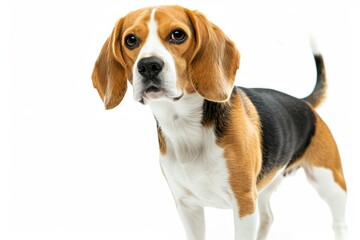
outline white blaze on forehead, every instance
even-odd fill
[[[149,32],[144,45],[143,46],[139,54],[138,60],[145,57],[156,56],[164,60],[165,58],[172,59],[171,55],[167,50],[162,43],[158,34],[158,27],[157,23],[155,19],[156,8],[154,8],[153,10],[152,8],[150,19],[148,23],[148,28]]]

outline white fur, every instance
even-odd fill
[[[258,197],[258,203],[260,219],[260,224],[259,226],[257,240],[266,240],[268,235],[269,231],[274,219],[271,208],[270,203],[270,199],[274,191],[276,191],[282,181],[284,177],[283,174],[283,170],[281,170],[277,176],[261,191]]]
[[[258,214],[258,208],[256,205],[255,212],[250,215],[248,215],[241,219],[238,217],[236,212],[234,210],[235,230],[235,240],[255,240],[257,236],[258,224],[259,217]]]
[[[167,150],[166,155],[161,157],[161,165],[174,195],[175,200],[186,199],[187,202],[192,204],[206,206],[222,208],[232,208],[231,189],[228,182],[229,175],[223,153],[223,149],[217,146],[214,132],[212,128],[204,128],[201,123],[202,117],[202,110],[203,100],[197,93],[185,95],[182,99],[175,103],[163,102],[157,102],[149,103],[165,137]]]
[[[165,102],[151,102],[150,105],[165,137],[166,145],[166,155],[160,157],[161,166],[175,200],[178,211],[186,232],[188,240],[201,240],[205,239],[205,231],[204,206],[223,208],[232,208],[233,201],[230,187],[228,181],[228,173],[225,160],[223,156],[223,149],[217,146],[215,136],[213,130],[204,128],[201,123],[203,99],[196,93],[192,94],[187,94],[177,102],[173,103]]]
[[[165,137],[167,151],[165,156],[162,156],[160,160],[163,169],[176,200],[185,199],[188,204],[226,208],[232,208],[231,190],[228,181],[228,173],[225,160],[223,154],[223,149],[217,146],[214,132],[212,128],[204,128],[201,122],[203,117],[203,105],[204,99],[197,93],[189,94],[185,93],[183,97],[177,101],[165,101],[162,99],[148,102],[159,125]],[[161,79],[166,82],[166,91],[178,91],[176,88],[176,72],[174,60],[170,52],[166,50],[159,38],[155,18],[156,9],[152,9],[151,16],[148,24],[149,30],[149,34],[143,47],[135,64],[144,57],[156,56],[164,60],[165,66],[161,74],[163,74]],[[134,74],[138,74],[136,69],[134,66]],[[139,75],[136,79],[140,79]]]
[[[133,96],[136,101],[140,101],[143,97],[143,91],[145,90],[143,87],[142,77],[139,73],[137,69],[137,65],[139,61],[143,58],[154,56],[158,57],[164,61],[164,66],[159,76],[162,81],[163,87],[167,90],[166,97],[170,98],[174,98],[179,96],[183,93],[176,88],[176,69],[174,60],[170,52],[165,48],[160,39],[157,32],[157,24],[155,20],[155,16],[156,8],[152,10],[150,19],[148,23],[148,27],[149,33],[145,41],[146,41],[142,47],[133,68],[133,86],[134,92]],[[146,103],[150,99],[144,99]]]
[[[166,155],[160,157],[160,161],[162,169],[173,194],[179,214],[185,228],[188,240],[201,240],[205,239],[205,230],[204,207],[229,208],[234,210],[235,228],[235,239],[243,239],[254,240],[256,236],[258,213],[256,212],[240,220],[238,213],[238,208],[229,183],[229,175],[223,150],[216,143],[216,137],[213,128],[204,128],[201,122],[202,118],[202,108],[204,99],[197,93],[185,94],[183,98],[177,102],[172,103],[165,101],[154,101],[149,104],[165,137],[166,147]]]
[[[321,52],[319,46],[315,37],[314,34],[311,33],[309,36],[309,41],[312,53],[317,55],[320,54],[321,54]]]
[[[333,174],[331,170],[325,168],[317,167],[312,167],[308,166],[304,167],[309,183],[315,188],[320,196],[328,205],[331,211],[333,218],[333,228],[335,235],[335,240],[347,240],[347,227],[345,221],[345,212],[347,195],[345,191],[341,188],[339,184],[335,182]]]

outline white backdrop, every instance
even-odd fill
[[[310,0],[306,1],[241,1],[139,0],[57,1],[24,0],[0,2],[0,82],[0,105],[1,109],[0,126],[0,239],[12,240],[29,239],[43,240],[148,239],[174,240],[186,239],[171,195],[158,163],[158,147],[155,123],[149,108],[133,101],[131,87],[122,103],[115,110],[105,111],[96,91],[92,86],[91,77],[92,68],[102,45],[110,33],[117,19],[132,10],[147,6],[163,4],[179,4],[205,13],[209,19],[220,27],[237,44],[242,56],[236,84],[248,87],[268,87],[283,91],[298,97],[305,97],[312,89],[315,82],[315,70],[308,43],[308,35],[311,31],[317,38],[325,59],[329,84],[328,99],[319,111],[332,130],[340,149],[349,192],[347,218],[352,239],[360,239],[359,220],[360,206],[360,166],[357,151],[359,147],[358,107],[359,99],[355,82],[359,81],[357,54],[359,42],[359,4],[351,1]],[[303,173],[299,171],[296,176],[285,181],[272,200],[275,220],[269,239],[332,239],[331,217],[327,207],[307,183]],[[232,212],[226,210],[206,209],[208,239],[233,239]]]

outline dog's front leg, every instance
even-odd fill
[[[205,240],[205,226],[204,207],[202,206],[197,205],[185,199],[180,199],[176,201],[176,203],[177,209],[181,219],[186,232],[187,240]]]
[[[258,227],[258,215],[257,204],[255,204],[255,209],[252,213],[245,216],[240,216],[239,212],[237,207],[234,208],[234,212],[235,230],[235,240],[256,240]]]

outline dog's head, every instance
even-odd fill
[[[92,76],[93,84],[105,104],[106,109],[114,108],[121,102],[127,89],[127,79],[133,86],[135,100],[144,103],[156,100],[163,100],[175,102],[185,94],[196,92],[207,100],[220,102],[228,100],[233,87],[236,71],[238,69],[240,56],[233,42],[216,26],[207,20],[203,14],[177,6],[162,6],[153,8],[148,8],[137,10],[118,20],[111,34],[105,43],[95,64]]]

